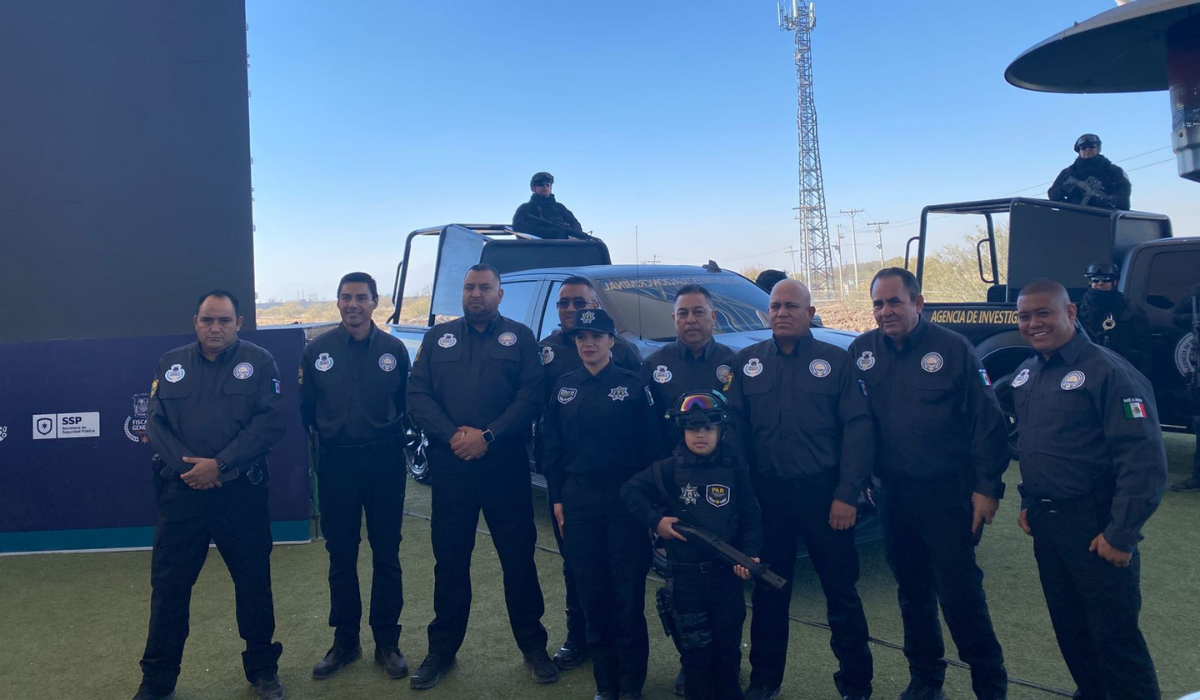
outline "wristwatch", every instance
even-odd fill
[[[483,438],[486,444],[491,444],[495,439],[493,432],[489,429],[485,429],[482,433]]]

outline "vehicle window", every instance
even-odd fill
[[[986,219],[981,215],[931,214],[928,221],[923,278],[921,282],[923,294],[927,302],[944,303],[987,302],[989,284],[980,279],[979,269],[981,264],[986,277],[991,277],[991,263],[989,245],[978,245],[987,235]],[[1008,214],[995,214],[993,220],[996,237],[999,284],[1007,284],[1008,238]],[[863,301],[869,301],[868,285],[872,275],[864,273],[861,278]],[[916,256],[917,250],[914,242],[912,253]],[[915,262],[910,266],[915,272]]]
[[[645,339],[664,342],[674,340],[676,336],[673,315],[673,303],[679,289],[686,284],[701,284],[712,293],[717,316],[716,334],[769,329],[767,321],[768,294],[749,280],[732,274],[696,277],[652,277],[596,279],[595,283],[603,304],[618,322],[618,330],[632,331]]]
[[[538,281],[518,281],[504,283],[502,287],[504,294],[500,307],[500,313],[505,317],[523,324],[528,324],[530,312],[538,286]]]
[[[1155,254],[1151,262],[1150,272],[1146,292],[1146,301],[1152,305],[1164,309],[1172,309],[1186,296],[1191,288],[1200,281],[1200,251],[1188,251],[1172,252],[1165,251]]]
[[[540,301],[546,301],[544,310],[540,317],[540,328],[533,329],[536,335],[542,340],[559,327],[559,319],[555,303],[557,301],[559,290],[562,285],[560,281],[554,281],[550,288],[548,297]],[[537,310],[535,307],[535,315]]]

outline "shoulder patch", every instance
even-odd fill
[[[705,497],[707,502],[715,507],[721,507],[727,505],[730,501],[730,490],[728,486],[720,484],[709,484],[706,488],[706,492]]]
[[[1021,370],[1013,379],[1011,383],[1011,387],[1016,388],[1022,386],[1028,381],[1030,373],[1029,369],[1026,368]]]
[[[984,368],[979,368],[978,372],[982,385],[986,387],[992,387],[992,381],[986,369]]]
[[[1130,420],[1135,419],[1146,419],[1147,413],[1144,401],[1140,398],[1123,398],[1123,406],[1125,418]]]
[[[733,374],[730,366],[726,364],[722,364],[716,368],[716,376],[718,380],[724,387],[726,391],[727,391],[733,379]]]
[[[551,346],[546,345],[541,347],[539,355],[539,361],[542,366],[550,365],[554,360],[555,354]]]
[[[149,396],[153,398],[156,394],[159,383],[157,379],[153,379]]]
[[[560,389],[557,395],[557,399],[559,403],[564,405],[572,401],[576,396],[579,390],[572,388],[567,388],[565,387]]]

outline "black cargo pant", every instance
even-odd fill
[[[641,691],[647,675],[649,644],[645,614],[645,582],[652,559],[647,529],[634,520],[619,497],[619,490],[625,478],[568,475],[562,494],[564,517],[564,541],[585,615],[588,646],[592,656],[597,692],[636,693]]]
[[[245,675],[249,682],[276,674],[282,644],[272,642],[275,628],[269,561],[272,546],[266,484],[252,485],[242,477],[210,490],[193,490],[177,479],[160,490],[151,567],[152,596],[148,638],[142,662],[143,686],[160,695],[174,690],[189,629],[191,591],[208,554],[210,541],[215,543],[231,575],[235,589],[236,616],[240,636],[247,644],[242,656]]]
[[[1084,498],[1048,501],[1034,499],[1028,504],[1027,521],[1034,537],[1034,551],[1044,594],[1060,649],[1078,689],[1076,696],[1079,700],[1157,700],[1161,697],[1154,666],[1138,624],[1141,603],[1140,588],[1140,556],[1135,548],[1130,566],[1119,569],[1088,550],[1091,542],[1110,522],[1111,500]]]
[[[760,560],[789,581],[781,591],[763,582],[756,582],[752,596],[753,610],[751,629],[751,686],[772,689],[780,686],[784,676],[789,634],[789,614],[798,538],[802,539],[818,576],[826,599],[828,620],[831,630],[831,647],[840,665],[833,678],[840,694],[870,696],[874,665],[868,645],[868,626],[856,587],[859,576],[859,561],[852,528],[838,532],[829,526],[829,515],[837,473],[825,475],[787,480],[755,479],[755,490],[761,505],[764,535]]]
[[[740,685],[741,646],[742,632],[746,616],[743,581],[732,572],[732,566],[722,561],[714,561],[704,565],[673,565],[671,587],[676,615],[687,616],[703,613],[712,639],[706,646],[680,650],[681,661],[685,675],[685,697],[689,700],[741,700],[743,695]]]
[[[434,606],[435,618],[428,628],[428,652],[447,658],[456,654],[464,639],[471,606],[470,566],[480,511],[484,516],[503,571],[503,585],[510,624],[518,646],[523,653],[546,649],[547,633],[540,621],[545,609],[534,559],[536,539],[528,459],[522,444],[510,442],[506,445],[496,442],[483,458],[467,462],[457,459],[446,445],[431,446],[430,459],[432,495],[431,539],[435,562]]]
[[[566,612],[566,625],[567,633],[564,645],[575,649],[581,652],[586,652],[588,648],[584,615],[583,610],[574,576],[566,556],[566,549],[561,535],[556,527],[551,527],[559,550],[563,557],[562,571],[564,576]],[[549,504],[552,513],[554,504]]]
[[[365,511],[367,532],[372,554],[372,579],[369,621],[377,649],[397,648],[400,632],[399,620],[403,603],[402,573],[399,555],[406,483],[405,463],[401,445],[394,438],[359,446],[323,446],[317,472],[322,530],[330,558],[329,572],[330,602],[329,625],[335,629],[334,646],[343,649],[358,648],[362,605],[357,565],[363,515]]]
[[[905,631],[904,648],[913,682],[940,688],[945,681],[945,648],[938,613],[939,602],[961,659],[971,667],[973,691],[982,700],[1006,697],[1007,677],[1002,650],[993,629],[982,584],[983,574],[976,562],[975,547],[979,538],[970,531],[973,519],[972,486],[957,476],[933,480],[888,479],[879,503],[888,560],[898,585],[898,600]]]

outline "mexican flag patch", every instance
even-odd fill
[[[1126,419],[1143,419],[1147,417],[1145,405],[1142,399],[1138,398],[1127,398],[1123,400],[1124,412]]]
[[[992,387],[992,382],[985,368],[979,368],[978,371],[983,386],[988,387]]]

